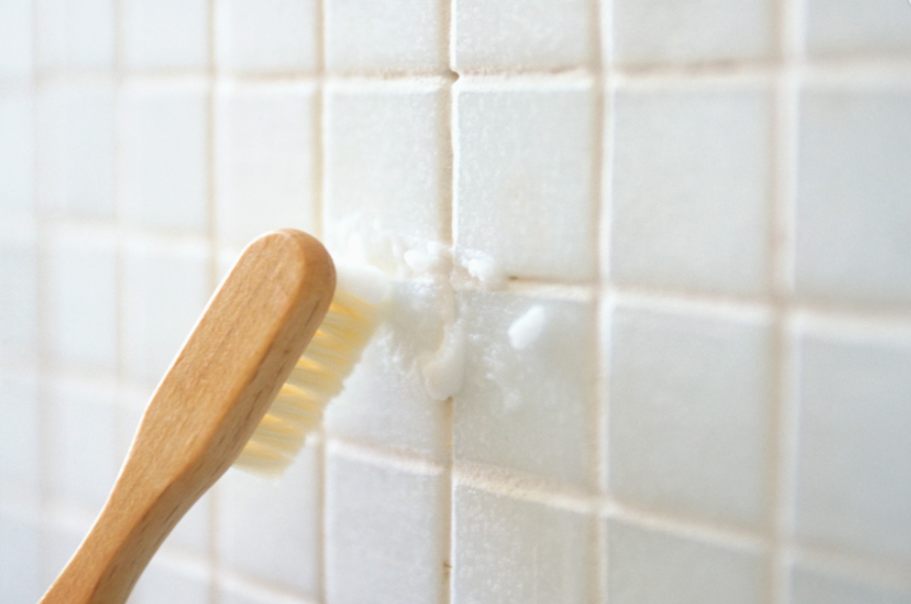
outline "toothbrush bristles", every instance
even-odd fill
[[[308,434],[319,428],[324,408],[342,390],[343,382],[360,358],[362,351],[377,325],[381,314],[379,305],[369,303],[339,286],[325,318],[286,382],[235,463],[236,467],[263,474],[279,474],[290,465],[305,442]]]

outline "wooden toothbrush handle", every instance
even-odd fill
[[[157,549],[190,506],[231,466],[254,431],[324,317],[334,293],[335,273],[331,258],[319,242],[300,231],[287,230],[267,234],[249,245],[208,305],[196,327],[152,396],[122,469],[108,499],[87,537],[41,601],[45,604],[122,604]]]

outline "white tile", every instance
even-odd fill
[[[208,63],[208,12],[206,0],[123,0],[123,50],[125,63],[128,69],[181,69],[204,68]]]
[[[92,519],[83,517],[78,519],[47,516],[42,519],[41,553],[39,559],[39,566],[43,591],[54,581],[78,547],[91,525]]]
[[[32,0],[5,0],[0,5],[0,80],[8,78],[26,78],[31,74],[33,57],[32,50]]]
[[[906,54],[911,52],[911,13],[908,9],[908,4],[889,0],[872,0],[865,2],[862,11],[850,0],[808,0],[805,10],[806,44],[810,54],[818,56],[881,53]]]
[[[318,13],[316,0],[220,0],[216,10],[217,27],[216,44],[216,60],[222,69],[250,72],[270,72],[313,71],[317,68],[318,58],[317,39]]]
[[[457,246],[486,253],[499,263],[507,275],[534,278],[548,278],[579,281],[592,277],[595,250],[594,203],[595,96],[588,83],[516,84],[493,86],[466,81],[456,85],[455,106],[455,196],[454,205]]]
[[[682,3],[666,0],[643,2],[635,0],[616,0],[613,5],[613,47],[616,60],[623,63],[677,63],[733,61],[768,58],[774,49],[776,5],[768,0],[699,0]]]
[[[116,368],[117,354],[117,306],[116,243],[110,234],[75,229],[70,231],[61,229],[50,232],[48,236],[46,286],[48,349],[52,360],[61,363],[111,371]]]
[[[502,293],[464,292],[460,306],[466,341],[465,377],[462,390],[455,395],[453,444],[455,459],[488,463],[582,486],[590,485],[594,431],[591,420],[594,413],[595,353],[594,311],[591,303]],[[511,346],[508,333],[510,326],[531,308],[543,308],[545,319],[539,339],[524,349],[516,350]]]
[[[221,604],[310,604],[314,601],[296,597],[290,594],[271,590],[268,585],[254,584],[232,576],[220,577],[217,601]]]
[[[247,88],[221,87],[218,92],[216,114],[216,216],[218,235],[223,243],[241,246],[267,231],[279,228],[290,227],[312,230],[315,225],[315,210],[314,189],[316,150],[315,100],[313,86],[306,84],[270,84]]]
[[[733,602],[740,604],[758,604],[765,601],[767,562],[758,554],[709,544],[618,521],[612,521],[607,524],[608,574],[607,580],[608,590],[607,599],[614,604],[725,604]]]
[[[151,384],[157,383],[175,357],[202,313],[212,291],[210,259],[207,246],[201,243],[177,243],[134,240],[126,242],[123,260],[124,290],[123,313],[123,369],[129,377]]]
[[[446,62],[446,33],[444,23],[444,0],[379,0],[365,3],[358,0],[335,0],[325,4],[326,63],[331,72],[428,72],[445,70]]]
[[[52,68],[107,69],[113,67],[115,27],[115,2],[111,0],[35,0],[37,59],[40,66]]]
[[[172,604],[197,604],[211,600],[210,572],[206,566],[195,560],[171,559],[158,554],[152,560],[138,581],[129,600],[129,604],[158,604],[165,602]]]
[[[720,317],[715,313],[695,314],[654,310],[630,304],[618,306],[604,323],[609,329],[606,346],[609,412],[607,458],[610,488],[618,497],[633,504],[667,512],[755,527],[764,525],[768,505],[770,473],[768,445],[770,441],[773,369],[773,343],[770,322],[762,317]]]
[[[330,243],[336,243],[355,234],[360,238],[367,238],[379,232],[412,241],[439,240],[443,230],[445,200],[450,186],[446,97],[440,84],[415,84],[389,83],[377,85],[336,85],[329,88],[326,101],[325,218]]]
[[[911,158],[911,87],[870,86],[861,90],[847,85],[810,85],[803,91],[801,103],[796,220],[796,286],[799,294],[815,297],[875,303],[906,303],[911,301],[911,238],[906,235],[911,231],[911,172],[907,169]]]
[[[798,565],[791,571],[789,604],[911,604],[911,588],[898,589],[887,586],[882,586]]]
[[[439,601],[442,594],[445,551],[445,519],[448,512],[444,507],[444,491],[446,487],[442,470],[417,468],[413,470],[388,466],[364,456],[353,456],[330,444],[326,482],[326,600],[335,604],[354,604],[364,602],[379,604],[427,603]]]
[[[592,517],[578,512],[495,494],[457,483],[454,493],[454,550],[452,597],[454,604],[466,604],[486,602],[594,602],[594,584],[593,569],[595,526]]]
[[[320,545],[320,475],[318,451],[312,446],[306,446],[282,476],[274,479],[231,469],[219,483],[217,511],[217,553],[222,567],[260,581],[315,598],[318,593]]]
[[[114,213],[114,165],[115,161],[114,108],[114,81],[100,81],[95,83],[49,85],[41,89],[37,107],[38,133],[38,178],[36,186],[41,209],[54,214],[75,217],[110,219]]]
[[[761,84],[719,82],[663,85],[628,84],[617,90],[614,108],[613,174],[609,265],[613,279],[624,284],[739,294],[757,294],[767,288],[769,255],[771,95]]]
[[[29,372],[18,371],[14,373],[0,373],[0,451],[0,483],[4,491],[22,491],[37,495],[40,480],[41,418],[39,411],[38,386],[37,376]]]
[[[0,229],[0,318],[0,361],[26,362],[35,358],[37,351],[38,303],[38,278],[37,245],[34,224],[30,218],[21,222],[8,214],[3,216],[6,222]]]
[[[424,385],[421,370],[421,362],[435,351],[443,337],[443,325],[440,313],[447,303],[446,291],[440,286],[405,282],[393,284],[388,315],[364,351],[361,359],[346,382],[344,390],[328,407],[325,417],[325,426],[330,433],[365,442],[441,459],[449,453],[446,444],[446,406],[429,395]]]
[[[13,213],[25,213],[33,208],[34,150],[33,129],[34,121],[34,98],[24,93],[17,94],[9,93],[0,96],[0,130],[3,134],[0,138],[0,165],[4,166],[3,176],[0,182],[0,209],[6,217]]]
[[[594,51],[593,3],[583,0],[515,0],[495,2],[484,0],[454,0],[452,12],[454,38],[453,43],[453,68],[459,72],[530,70],[555,70],[582,67],[589,64]]]
[[[202,231],[206,225],[207,183],[207,89],[201,85],[164,84],[156,83],[130,85],[124,93],[118,138],[120,146],[119,167],[119,193],[125,219],[133,225],[165,229]]]
[[[33,523],[21,518],[0,513],[0,592],[6,602],[34,602],[39,600],[47,586],[42,584],[39,572],[41,554],[42,556],[40,528]]]
[[[70,379],[56,379],[48,387],[49,414],[46,427],[48,440],[47,479],[47,490],[50,497],[57,501],[74,504],[88,510],[98,511],[106,499],[122,462],[117,456],[116,393],[113,383],[97,384]]]
[[[911,560],[911,441],[908,437],[911,426],[911,342],[898,343],[816,332],[808,326],[797,339],[799,443],[797,475],[796,530],[799,539],[839,548]]]

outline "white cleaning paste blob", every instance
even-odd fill
[[[337,287],[356,296],[369,304],[377,305],[387,300],[391,292],[391,283],[389,277],[377,268],[367,265],[340,264],[336,266],[337,282]]]
[[[471,277],[476,280],[484,287],[488,289],[497,289],[503,286],[506,281],[506,276],[502,268],[496,260],[491,256],[485,253],[474,250],[461,250],[458,255],[460,263]]]
[[[422,365],[421,369],[426,391],[434,400],[444,400],[459,392],[462,387],[464,376],[465,354],[465,333],[459,324],[453,324],[445,333],[443,341],[439,349]]]
[[[524,350],[536,342],[541,336],[544,330],[547,320],[546,311],[542,306],[537,305],[532,307],[514,321],[508,329],[508,336],[510,344],[514,350]]]

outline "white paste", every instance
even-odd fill
[[[514,321],[510,326],[508,330],[508,336],[510,344],[514,350],[524,350],[540,339],[545,327],[547,319],[545,310],[542,306],[537,305],[532,307]]]

